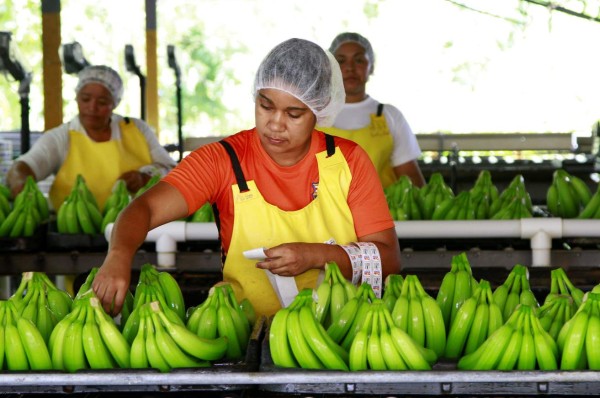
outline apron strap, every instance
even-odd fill
[[[248,191],[248,186],[240,164],[237,156],[232,146],[226,140],[222,140],[218,142],[224,147],[228,154],[231,160],[232,166],[240,192]]]
[[[327,157],[331,157],[334,153],[335,155],[335,145],[334,138],[333,136],[329,134],[325,134],[326,145],[327,153]]]
[[[380,104],[382,103],[378,104],[377,112],[377,116],[380,117],[382,114],[384,106],[384,104]]]

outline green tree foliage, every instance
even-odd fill
[[[41,14],[39,2],[30,0],[10,0],[0,2],[0,30],[11,32],[12,36],[12,43],[16,44],[22,57],[22,62],[26,69],[31,71],[33,75],[33,80],[30,87],[29,99],[30,103],[30,129],[34,130],[43,128],[43,109],[42,65],[41,42]],[[0,131],[20,131],[21,125],[20,115],[21,111],[18,91],[19,85],[10,75],[0,76],[0,100]]]

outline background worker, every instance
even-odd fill
[[[231,284],[238,300],[249,299],[258,315],[271,315],[281,307],[264,269],[281,276],[294,276],[297,289],[316,288],[317,277],[326,262],[335,261],[348,279],[363,266],[362,260],[351,263],[348,252],[354,250],[369,249],[377,252],[375,268],[381,283],[386,274],[400,271],[400,252],[396,233],[376,171],[364,150],[354,142],[315,131],[315,124],[330,125],[344,102],[344,92],[339,66],[333,56],[314,43],[300,39],[290,39],[274,47],[261,63],[255,77],[254,89],[255,127],[196,149],[156,185],[134,200],[122,213],[114,226],[107,255],[93,282],[93,288],[108,312],[119,313],[130,283],[132,260],[148,231],[165,223],[190,215],[206,202],[216,205],[220,222],[219,234],[224,256],[223,279]],[[243,257],[244,250],[265,247],[265,259],[257,262]]]
[[[417,161],[421,153],[416,137],[400,110],[392,105],[380,103],[366,93],[366,85],[374,70],[375,56],[370,42],[358,33],[346,32],[340,34],[332,41],[329,51],[333,53],[339,63],[342,73],[346,95],[346,103],[334,122],[333,127],[321,129],[331,134],[350,139],[356,142],[366,150],[378,171],[382,185],[386,188],[402,175],[408,175],[415,186],[422,186],[426,183]]]
[[[133,193],[146,184],[153,174],[165,175],[176,163],[159,143],[154,132],[144,121],[133,118],[125,118],[112,112],[120,103],[123,93],[123,84],[119,74],[108,66],[87,66],[78,74],[79,80],[75,90],[79,114],[70,121],[45,132],[35,143],[29,151],[16,160],[7,174],[7,183],[14,197],[23,189],[27,176],[32,175],[38,182],[53,174],[55,175],[49,194],[52,207],[57,210],[73,188],[78,174],[82,174],[89,188],[97,200],[101,209],[117,179],[122,179],[126,182],[128,190]]]

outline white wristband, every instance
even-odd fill
[[[377,298],[381,298],[382,292],[382,284],[383,280],[382,275],[382,267],[380,254],[376,245],[369,242],[353,242],[360,248],[362,260],[362,282],[370,284]]]
[[[340,245],[341,248],[347,253],[351,263],[352,267],[352,282],[355,286],[360,282],[363,270],[361,250],[357,247],[353,245]]]

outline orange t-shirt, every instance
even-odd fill
[[[237,154],[246,180],[253,180],[266,201],[285,211],[294,211],[307,206],[313,199],[318,178],[318,167],[315,154],[326,150],[325,134],[315,129],[312,134],[311,146],[306,156],[297,164],[287,167],[280,166],[265,152],[254,129],[241,132],[226,138]],[[234,206],[231,187],[236,181],[230,158],[222,145],[218,143],[211,143],[197,149],[184,158],[163,180],[178,189],[187,201],[189,215],[206,202],[216,203],[219,211],[221,244],[226,254],[230,244],[234,218]],[[347,200],[355,222],[355,232],[358,237],[382,231],[394,226],[377,172],[365,151],[354,142],[335,136],[336,150],[342,150],[353,176]]]

